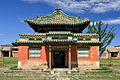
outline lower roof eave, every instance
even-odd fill
[[[74,45],[79,46],[100,46],[102,44],[100,43],[77,43]]]
[[[43,43],[11,43],[15,46],[43,46],[45,44]]]

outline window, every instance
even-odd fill
[[[30,48],[29,51],[29,57],[32,58],[39,58],[40,56],[41,51],[40,48]]]
[[[111,52],[111,57],[117,57],[118,56],[118,52]]]
[[[89,57],[88,53],[88,49],[90,48],[78,48],[78,57],[80,58],[84,58]]]

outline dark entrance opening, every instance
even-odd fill
[[[65,66],[65,51],[54,51],[53,55],[54,59],[54,68],[64,68]]]
[[[117,57],[118,56],[118,52],[111,52],[111,57]]]
[[[9,51],[2,51],[2,52],[4,56],[5,57],[9,57]]]

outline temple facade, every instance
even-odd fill
[[[75,68],[79,69],[80,68],[84,68],[88,69],[88,68],[92,69],[99,68],[99,45],[102,43],[100,42],[97,34],[82,33],[83,30],[89,25],[90,21],[88,18],[82,19],[79,18],[81,17],[75,17],[69,16],[66,14],[60,9],[56,9],[52,14],[43,17],[39,16],[38,15],[36,19],[30,18],[24,21],[27,22],[30,27],[37,33],[28,33],[20,34],[19,37],[20,37],[17,41],[13,43],[13,45],[18,46],[19,50],[18,55],[18,68],[25,69],[44,69],[63,68],[67,68],[71,69]]]
[[[0,57],[18,57],[18,47],[10,45],[0,45]]]
[[[112,47],[108,47],[107,51],[108,53],[108,57],[111,58],[116,59],[120,59],[120,46],[114,46]]]

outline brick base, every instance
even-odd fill
[[[81,61],[83,62],[78,62],[78,68],[82,68],[85,69],[83,68],[88,69],[93,69],[100,68],[99,63],[99,61]]]
[[[28,64],[21,65],[21,68],[19,62],[18,64],[19,68],[24,69],[29,69],[36,70],[43,69],[47,69],[48,67],[47,63],[40,62],[39,60],[28,60]]]
[[[99,63],[99,61],[80,61],[78,62],[72,61],[72,68],[87,69],[95,69],[100,68]]]

